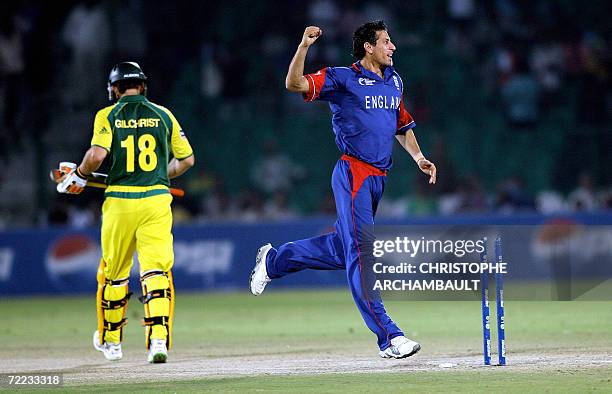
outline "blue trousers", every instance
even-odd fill
[[[390,346],[390,339],[404,334],[387,314],[380,297],[372,297],[370,289],[364,288],[373,263],[372,244],[374,240],[373,227],[376,210],[383,193],[386,178],[385,173],[365,163],[351,157],[343,156],[336,164],[332,177],[332,187],[336,204],[337,218],[335,225],[335,232],[307,239],[287,243],[268,252],[266,264],[268,276],[272,279],[280,278],[288,274],[306,269],[325,270],[346,270],[347,280],[355,302],[368,328],[377,336],[379,349],[384,350]]]

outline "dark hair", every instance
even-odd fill
[[[117,87],[118,90],[120,94],[124,94],[127,89],[137,88],[142,86],[144,90],[145,86],[145,85],[144,81],[137,79],[124,79],[126,80],[121,80],[114,83],[113,86]]]
[[[353,56],[358,60],[362,59],[365,55],[365,51],[364,44],[367,42],[373,45],[376,45],[377,37],[377,32],[387,30],[386,24],[381,20],[377,20],[375,21],[367,22],[358,28],[355,32],[353,36]]]

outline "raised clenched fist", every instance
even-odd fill
[[[308,26],[305,30],[303,36],[301,44],[301,46],[308,47],[314,43],[322,34],[323,33],[321,29],[319,27],[315,26]]]

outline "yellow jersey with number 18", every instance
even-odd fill
[[[120,190],[130,190],[129,186],[150,186],[160,185],[169,186],[169,180],[167,174],[167,166],[171,156],[179,160],[187,158],[193,154],[190,144],[174,115],[166,108],[151,102],[143,95],[123,96],[117,103],[101,110],[96,114],[91,145],[96,145],[108,150],[111,162],[107,180],[107,185],[128,186]]]

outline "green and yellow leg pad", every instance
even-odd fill
[[[98,287],[96,301],[97,311],[98,329],[100,336],[101,345],[105,342],[109,342],[118,343],[122,341],[123,333],[123,328],[127,322],[126,313],[128,301],[132,294],[128,292],[128,278],[114,280],[108,279],[104,276],[104,270],[105,262],[101,260],[97,275]]]
[[[161,339],[166,340],[167,348],[171,349],[171,338],[174,308],[174,292],[172,276],[171,272],[166,272],[159,270],[153,270],[141,273],[141,282],[143,295],[139,300],[144,304],[145,316],[144,320],[146,347],[149,348],[151,339]]]

